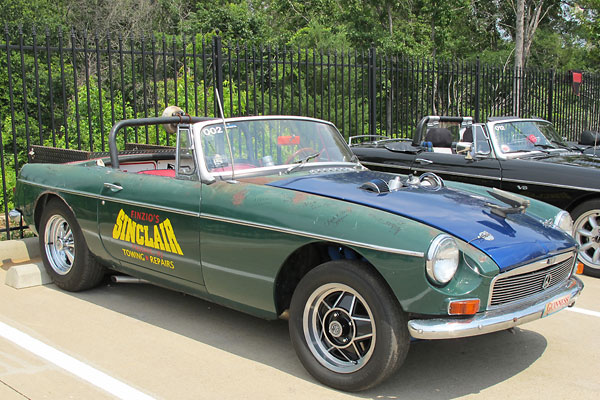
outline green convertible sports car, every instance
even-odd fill
[[[302,365],[319,381],[342,390],[356,391],[372,387],[394,373],[405,359],[411,339],[439,339],[471,336],[507,329],[551,314],[573,304],[584,286],[575,275],[577,248],[569,215],[550,205],[494,189],[444,181],[432,173],[414,177],[366,170],[356,159],[333,124],[307,117],[271,116],[213,119],[179,115],[119,121],[110,132],[110,154],[66,164],[30,163],[21,169],[16,188],[16,208],[38,236],[45,266],[57,286],[73,292],[98,286],[106,273],[125,274],[209,300],[267,319],[288,318],[291,339]],[[132,127],[161,124],[176,136],[176,147],[120,152],[117,145]]]

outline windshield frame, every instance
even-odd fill
[[[238,169],[235,163],[233,173],[231,169],[222,171],[211,171],[206,161],[202,138],[202,133],[205,128],[215,126],[223,126],[223,120],[213,120],[215,119],[194,124],[192,128],[193,132],[195,147],[195,156],[198,164],[201,177],[203,182],[209,182],[218,179],[225,180],[239,177],[278,174],[282,174],[291,167],[300,164],[295,160],[277,165]],[[225,125],[228,126],[232,124],[243,122],[264,121],[300,121],[311,122],[324,125],[333,130],[334,135],[333,139],[342,152],[350,161],[327,161],[311,160],[298,168],[292,168],[295,170],[302,171],[306,165],[333,170],[341,168],[341,170],[350,170],[358,167],[362,167],[357,158],[352,152],[343,137],[334,124],[328,121],[308,117],[275,115],[273,116],[261,116],[225,118]]]
[[[498,158],[503,159],[517,158],[525,155],[538,154],[547,154],[553,150],[564,151],[568,148],[568,144],[563,139],[555,130],[553,124],[546,120],[535,118],[517,118],[513,119],[504,119],[487,123],[488,133],[496,154]],[[504,150],[497,134],[497,127],[509,124],[514,124],[517,123],[533,123],[538,133],[544,137],[551,147],[546,147],[546,143],[541,144],[544,148],[521,149],[506,151],[506,146]],[[539,126],[542,126],[549,129],[540,129]]]

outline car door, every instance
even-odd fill
[[[540,200],[564,209],[571,205],[575,199],[586,194],[586,190],[576,186],[584,179],[577,172],[578,167],[532,159],[508,159],[502,161],[503,175],[502,189]]]
[[[189,178],[196,176],[195,167],[178,163],[178,175],[165,173],[164,176],[141,173],[129,173],[111,169],[106,174],[98,208],[98,228],[102,242],[108,253],[126,267],[144,271],[165,274],[204,285],[200,256],[199,229],[200,202],[202,185],[199,180]]]
[[[407,174],[411,173],[411,167],[415,158],[418,154],[413,151],[406,151],[407,146],[406,142],[391,142],[383,147],[367,147],[355,146],[351,148],[353,152],[358,158],[361,163],[368,168],[375,170],[401,174]]]
[[[426,172],[433,172],[445,179],[486,186],[491,187],[500,187],[502,174],[499,161],[495,158],[490,146],[488,139],[480,125],[473,125],[473,134],[477,136],[477,147],[475,155],[469,154],[456,154],[433,152],[422,152],[416,155],[411,166],[412,173],[419,174]]]

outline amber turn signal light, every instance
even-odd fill
[[[458,300],[449,302],[448,311],[449,315],[473,315],[479,311],[480,303],[480,299],[471,299],[467,300]]]
[[[583,274],[584,266],[582,262],[578,262],[577,264],[576,273],[579,274]]]

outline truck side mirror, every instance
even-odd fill
[[[473,141],[470,154],[472,158],[479,157],[486,157],[491,154],[491,150],[488,138],[487,137],[481,126],[474,126],[473,129],[474,132],[473,137]]]

